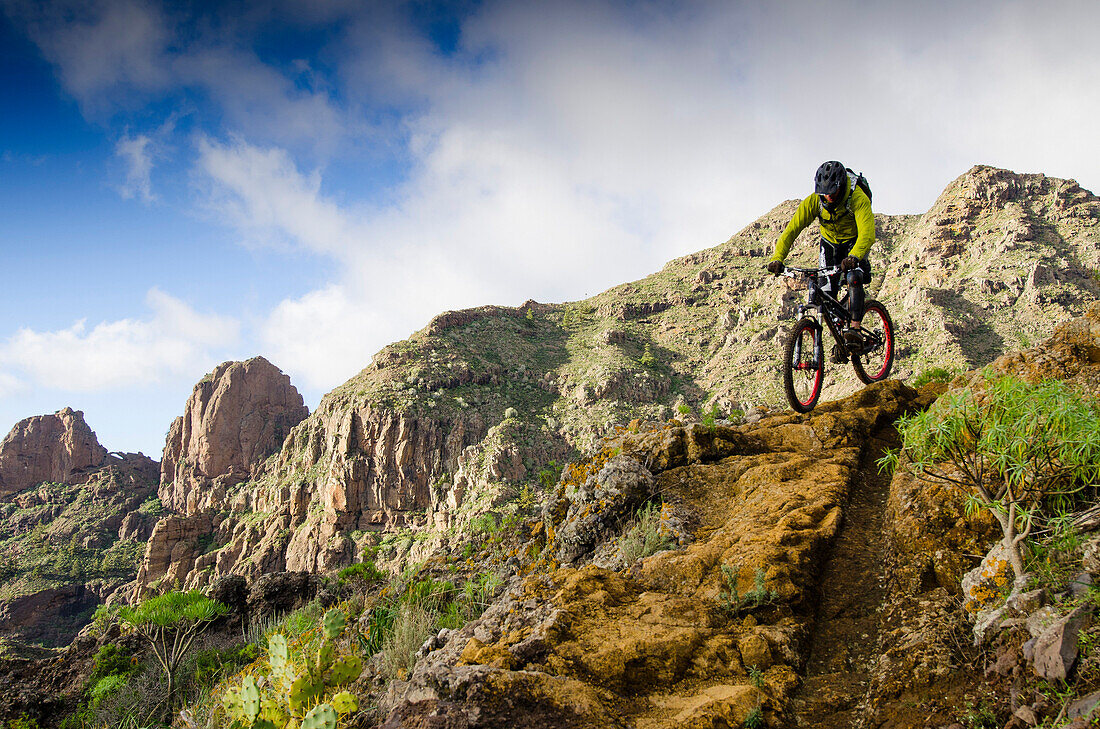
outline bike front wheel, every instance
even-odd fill
[[[802,413],[810,412],[816,405],[821,392],[824,375],[824,360],[821,341],[821,331],[816,321],[805,317],[796,324],[786,344],[784,358],[783,375],[785,391],[791,407],[796,411]]]
[[[861,351],[852,353],[852,364],[857,376],[863,383],[868,384],[886,379],[890,373],[894,357],[894,331],[892,321],[885,307],[879,302],[872,300],[865,303],[862,325],[866,340]]]

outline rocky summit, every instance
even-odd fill
[[[407,339],[388,346],[309,414],[290,379],[263,358],[222,364],[199,382],[168,434],[162,461],[107,454],[73,410],[20,423],[0,448],[0,525],[19,558],[6,567],[0,628],[23,641],[63,645],[98,603],[136,602],[177,588],[205,590],[233,608],[208,637],[220,668],[193,668],[207,683],[179,715],[178,727],[229,725],[221,697],[251,676],[267,687],[260,633],[319,620],[321,606],[338,605],[352,617],[365,668],[349,687],[360,699],[339,725],[398,727],[1019,727],[1088,719],[1087,695],[1100,689],[1100,656],[1091,651],[1091,574],[1100,579],[1100,515],[1066,514],[1033,535],[1028,564],[1044,576],[1039,597],[1005,577],[998,523],[958,488],[879,468],[883,455],[901,445],[895,425],[949,393],[1006,374],[1034,383],[1055,379],[1100,397],[1100,200],[1071,181],[977,166],[951,183],[925,215],[877,216],[870,295],[891,310],[898,337],[893,379],[863,387],[845,365],[828,364],[822,403],[809,415],[788,412],[779,378],[780,354],[804,293],[763,269],[798,201],[785,202],[720,245],[673,261],[653,275],[577,302],[445,311]],[[150,656],[104,617],[51,663],[32,654],[0,660],[0,718],[31,717],[45,727],[76,711],[95,727],[125,715],[122,698],[91,699],[108,646],[120,646],[135,666]],[[47,590],[71,590],[68,631],[47,640],[22,618],[62,599]],[[62,543],[77,558],[126,552],[128,569],[87,575],[49,556]],[[817,260],[813,228],[795,244],[793,264]],[[91,503],[109,505],[96,521],[76,519]]]

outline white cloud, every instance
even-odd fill
[[[1100,145],[1079,135],[1051,150],[1068,129],[1062,119],[1096,118],[1100,101],[1079,92],[1100,56],[1087,39],[1066,50],[1056,31],[1068,4],[1031,10],[1018,3],[988,3],[958,12],[943,4],[933,28],[921,13],[905,19],[906,9],[840,3],[826,17],[797,2],[744,7],[721,2],[686,6],[497,2],[463,21],[458,52],[447,57],[397,15],[362,14],[349,30],[341,80],[349,108],[402,108],[411,168],[386,207],[356,207],[353,189],[324,193],[324,167],[303,171],[290,150],[256,144],[245,136],[199,142],[199,164],[218,210],[254,242],[281,241],[337,260],[340,273],[324,287],[282,302],[263,327],[263,339],[289,371],[320,387],[334,385],[366,363],[365,354],[424,325],[440,310],[490,303],[517,304],[527,298],[567,301],[652,272],[676,255],[715,244],[783,199],[807,194],[817,163],[836,157],[869,174],[879,210],[918,212],[954,177],[976,163],[1028,162],[1020,171],[1042,170],[1042,160],[1075,160],[1079,176],[1100,164]],[[1003,103],[1021,94],[1061,111],[1024,122]],[[1096,11],[1077,6],[1082,18],[1095,19]]]
[[[237,322],[230,318],[199,313],[181,301],[157,289],[151,289],[145,298],[151,315],[145,320],[127,319],[100,323],[90,328],[83,319],[66,329],[42,332],[27,328],[21,329],[0,345],[0,365],[21,373],[23,378],[40,387],[76,392],[122,389],[159,382],[171,377],[193,376],[196,371],[205,371],[216,362],[212,355],[215,350],[234,344],[240,334]]]
[[[155,199],[152,189],[151,174],[153,166],[152,141],[148,135],[141,134],[134,136],[126,135],[117,142],[115,150],[117,155],[126,163],[126,181],[119,189],[120,194],[126,199],[132,199],[138,197],[146,203],[151,202]]]
[[[338,207],[320,197],[320,176],[317,172],[301,175],[286,150],[274,148],[265,149],[247,144],[237,139],[224,144],[202,136],[198,141],[198,168],[212,186],[210,204],[233,224],[259,238],[284,235],[319,253],[338,253],[349,237],[348,223]]]
[[[172,40],[167,20],[154,5],[138,0],[94,0],[90,2],[71,0],[43,3],[26,0],[9,0],[5,3],[7,11],[24,22],[33,38],[50,61],[56,64],[63,84],[92,114],[108,113],[134,91],[147,92],[167,89],[172,80],[166,62],[167,47]]]
[[[327,389],[345,380],[369,362],[379,329],[384,327],[385,312],[366,308],[363,301],[350,298],[343,286],[335,285],[313,292],[295,300],[287,300],[278,305],[262,326],[260,335],[270,359],[282,369],[293,374],[296,380],[310,388]]]

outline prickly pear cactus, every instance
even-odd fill
[[[327,704],[321,704],[310,711],[305,717],[302,722],[302,729],[336,729],[337,725],[337,714],[333,707]]]
[[[289,649],[286,638],[281,634],[274,634],[268,638],[268,657],[269,663],[274,670],[286,665],[289,660]]]
[[[361,657],[356,655],[347,655],[334,662],[328,683],[334,686],[339,686],[353,681],[361,675],[363,668],[363,663]]]
[[[244,716],[250,723],[255,721],[260,714],[261,706],[261,697],[260,692],[254,677],[248,675],[243,682],[239,694]]]
[[[300,677],[293,682],[288,695],[289,705],[293,712],[298,713],[314,700],[320,697],[323,689],[323,684],[317,681],[311,676],[306,675]]]
[[[330,639],[326,637],[321,643],[318,649],[316,659],[316,671],[317,675],[321,675],[332,666],[335,656],[335,649]]]
[[[348,714],[358,710],[358,700],[356,696],[347,691],[342,691],[331,698],[331,705],[338,714]]]
[[[247,672],[240,685],[225,690],[221,697],[221,703],[230,724],[243,729],[339,729],[340,719],[358,711],[358,698],[348,691],[337,688],[353,681],[363,673],[363,659],[354,651],[355,641],[348,653],[340,655],[336,643],[347,627],[347,619],[342,611],[334,609],[325,614],[321,622],[323,638],[314,650],[307,651],[305,647],[292,647],[283,634],[270,635],[267,644],[267,662],[271,669],[264,678],[257,679],[258,674]]]
[[[346,618],[343,612],[339,609],[333,608],[326,613],[323,618],[323,626],[326,637],[330,640],[334,640],[339,637],[346,625]]]
[[[230,688],[222,696],[222,705],[228,716],[235,721],[243,721],[245,718],[244,708],[239,689]]]

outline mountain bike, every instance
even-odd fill
[[[815,406],[821,393],[825,366],[823,328],[827,328],[835,341],[831,353],[834,364],[843,364],[850,360],[858,378],[866,384],[883,380],[889,375],[894,359],[894,333],[892,321],[886,308],[878,301],[866,300],[860,342],[845,342],[842,331],[852,320],[847,307],[847,294],[839,301],[822,288],[823,280],[841,270],[838,266],[823,268],[787,268],[780,275],[804,281],[808,292],[806,303],[798,307],[798,319],[785,345],[783,371],[785,392],[793,410],[802,413],[810,412]]]

